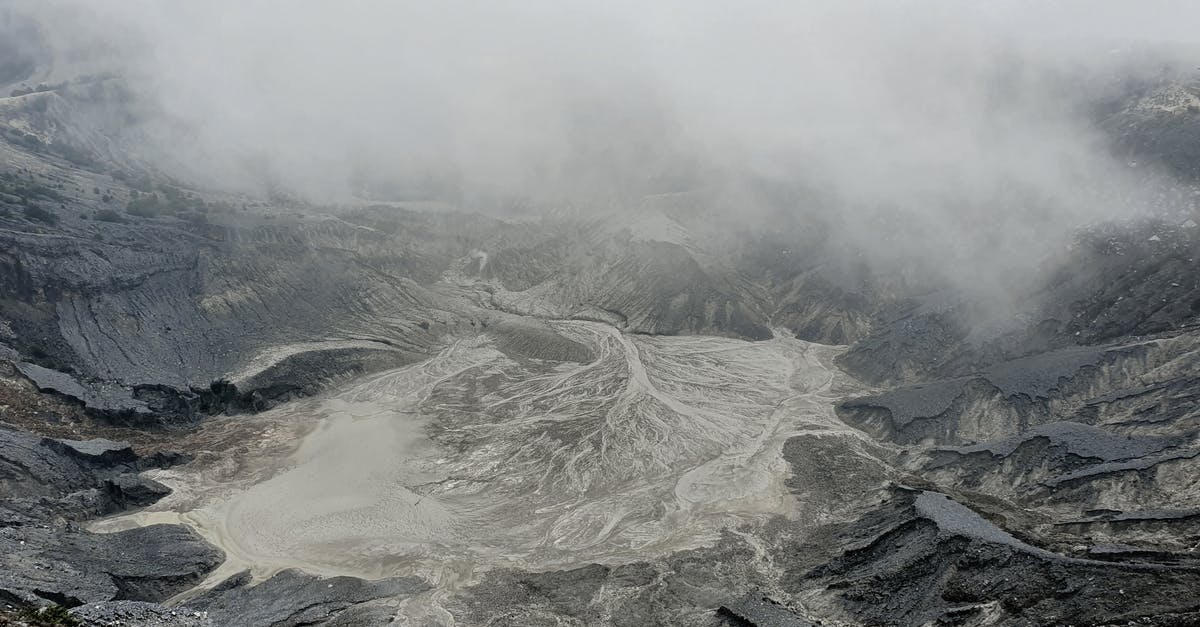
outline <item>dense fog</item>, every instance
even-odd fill
[[[12,60],[4,70],[13,85],[69,80],[84,74],[119,76],[142,105],[136,125],[137,150],[146,162],[200,186],[251,191],[281,190],[312,201],[437,200],[475,210],[512,212],[514,207],[643,212],[647,198],[683,193],[708,212],[762,225],[790,212],[823,222],[835,242],[879,263],[917,261],[966,286],[997,285],[1060,248],[1067,232],[1089,221],[1164,207],[1156,174],[1116,157],[1097,128],[1096,104],[1135,83],[1195,72],[1193,25],[1200,10],[1187,2],[990,2],[548,2],[209,2],[16,0],[0,13]]]

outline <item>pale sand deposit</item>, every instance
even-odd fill
[[[286,567],[371,578],[403,574],[424,575],[436,586],[454,585],[492,567],[548,568],[581,563],[633,561],[714,541],[721,530],[796,509],[782,482],[788,470],[780,452],[784,439],[802,433],[858,438],[835,417],[832,408],[844,379],[830,362],[840,349],[782,338],[761,342],[709,337],[627,336],[604,324],[572,321],[553,323],[558,333],[592,347],[596,359],[584,364],[508,357],[484,337],[461,339],[425,362],[367,377],[325,397],[295,402],[256,416],[239,416],[212,421],[194,440],[211,448],[190,464],[156,474],[176,492],[147,510],[95,524],[102,531],[155,522],[180,521],[192,526],[228,553],[228,560],[208,583],[248,567],[260,578]]]

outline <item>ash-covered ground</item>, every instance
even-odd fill
[[[1154,104],[1192,102],[1197,86],[1172,79],[1130,86],[1102,114],[1112,151],[1164,168],[1162,207],[1135,218],[1080,225],[1068,245],[1016,282],[1003,305],[909,268],[862,264],[802,209],[807,198],[778,193],[795,206],[751,225],[715,210],[702,191],[648,197],[631,213],[548,211],[506,220],[442,202],[364,202],[335,206],[195,188],[127,160],[83,112],[124,92],[115,77],[93,77],[0,99],[0,539],[0,624],[36,624],[37,607],[64,608],[87,625],[1023,625],[1196,624],[1200,619],[1200,238],[1196,160],[1176,139],[1200,127],[1200,109]]]
[[[485,336],[458,340],[428,361],[375,374],[311,400],[297,401],[255,416],[213,420],[189,436],[199,461],[152,475],[174,492],[148,509],[92,525],[94,532],[162,522],[187,524],[226,552],[226,563],[208,579],[211,585],[244,568],[262,579],[286,568],[370,578],[417,575],[435,586],[426,599],[413,599],[407,610],[428,603],[431,615],[453,620],[441,602],[494,568],[553,569],[591,562],[615,565],[716,543],[726,528],[755,529],[801,508],[810,514],[826,503],[801,504],[784,483],[789,472],[781,452],[786,441],[801,434],[830,440],[864,438],[837,420],[832,405],[845,381],[831,364],[837,349],[788,338],[756,342],[723,338],[628,336],[602,323],[564,321],[550,325],[565,341],[575,343],[578,362],[528,358]],[[233,456],[221,449],[233,438],[244,441]],[[856,492],[878,489],[869,478]]]

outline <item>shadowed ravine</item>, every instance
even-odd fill
[[[210,585],[246,567],[261,578],[292,566],[318,573],[367,577],[416,574],[444,587],[472,580],[477,571],[499,566],[542,569],[595,562],[616,564],[715,542],[721,529],[789,512],[782,442],[799,433],[850,431],[833,413],[834,357],[840,349],[783,337],[759,343],[725,338],[630,336],[598,322],[554,322],[556,331],[591,348],[595,359],[584,364],[508,357],[483,336],[459,339],[427,361],[363,378],[323,397],[296,402],[256,416],[241,416],[210,422],[194,439],[203,452],[194,463],[154,475],[175,493],[146,510],[94,524],[102,532],[157,522],[184,522],[227,552],[227,562],[207,580]]]

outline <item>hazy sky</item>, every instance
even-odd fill
[[[935,245],[964,258],[985,247],[999,258],[1018,258],[1004,251],[1035,241],[1042,247],[1072,224],[1134,210],[1127,164],[1110,160],[1081,100],[1119,74],[1158,71],[1143,53],[1178,54],[1200,39],[1200,3],[1180,0],[1000,0],[754,1],[670,0],[657,2],[533,0],[515,2],[254,0],[167,1],[8,0],[16,14],[36,16],[54,58],[51,77],[113,67],[162,112],[145,125],[159,164],[211,185],[254,189],[265,180],[319,200],[340,200],[354,193],[449,194],[464,201],[505,198],[620,206],[647,194],[720,187],[764,179],[817,189],[837,203],[846,238],[892,239],[891,248],[923,250]],[[730,214],[757,210],[726,194]],[[1181,68],[1200,62],[1176,55]]]
[[[978,176],[1047,177],[1045,160],[1058,162],[1090,147],[1057,93],[1047,93],[1053,73],[1095,68],[1133,46],[1195,41],[1196,3],[1159,1],[938,1],[815,2],[609,1],[434,2],[277,0],[166,1],[15,0],[17,9],[37,13],[66,75],[83,66],[109,64],[128,76],[188,133],[192,158],[228,165],[231,174],[244,170],[240,161],[254,154],[288,184],[319,195],[338,196],[356,169],[408,175],[421,168],[477,188],[547,192],[555,183],[576,194],[581,186],[670,187],[673,183],[645,183],[656,176],[677,177],[710,166],[748,169],[770,176],[814,178],[890,196],[927,190],[931,171],[965,185],[988,184]]]

